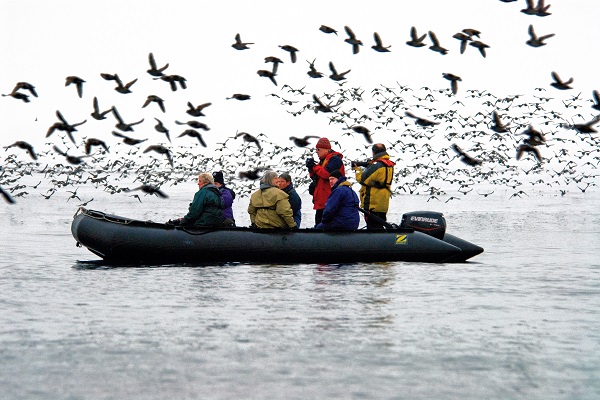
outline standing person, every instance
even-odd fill
[[[361,184],[360,195],[361,207],[385,221],[387,221],[387,212],[389,208],[389,202],[391,195],[391,183],[393,179],[395,162],[391,161],[384,144],[378,143],[372,146],[373,158],[362,169],[357,163],[353,162],[352,165],[353,169],[356,173],[356,180]],[[381,221],[375,218],[370,218],[365,214],[365,220],[367,224],[367,229],[383,229],[384,227]]]
[[[329,229],[343,229],[354,230],[358,228],[360,219],[358,210],[359,200],[357,195],[352,189],[350,183],[337,169],[330,174],[329,181],[332,190],[331,194],[327,200],[322,217],[322,222],[317,225],[316,228]]]
[[[278,187],[286,193],[289,197],[289,202],[292,209],[293,214],[293,218],[296,223],[298,229],[301,223],[301,212],[302,202],[300,197],[297,193],[294,187],[290,174],[288,172],[284,172],[279,175]]]
[[[329,184],[329,176],[331,172],[337,170],[343,175],[346,175],[342,161],[343,155],[340,153],[332,150],[330,142],[327,138],[323,137],[318,140],[316,147],[316,152],[320,163],[316,163],[312,157],[306,160],[306,165],[309,171],[310,178],[314,181],[312,185],[314,189],[312,194],[313,198],[313,209],[316,210],[315,215],[315,225],[321,222],[322,217],[326,202],[331,192],[331,187]],[[308,191],[311,192],[311,187]]]
[[[278,176],[276,172],[269,170],[266,171],[261,179],[260,189],[251,195],[250,202],[248,209],[252,225],[261,228],[295,228],[297,225],[293,218],[293,213],[288,199],[288,195],[277,187]]]
[[[226,186],[224,182],[224,176],[222,171],[213,172],[214,185],[219,189],[223,202],[223,226],[235,226],[235,220],[233,214],[232,205],[236,195],[234,191]]]
[[[200,173],[198,179],[198,190],[194,196],[193,200],[190,204],[188,213],[183,218],[179,220],[179,225],[190,225],[203,227],[212,226],[221,226],[223,221],[222,214],[222,210],[223,204],[219,190],[214,184],[213,176],[208,173]]]

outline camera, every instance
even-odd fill
[[[352,161],[351,164],[352,167],[367,167],[369,164],[369,162],[367,161]]]

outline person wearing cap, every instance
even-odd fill
[[[288,199],[288,195],[277,187],[278,175],[276,172],[269,170],[263,174],[260,185],[260,189],[251,195],[250,202],[248,209],[252,226],[260,228],[296,228],[296,223],[293,218],[293,213]]]
[[[316,144],[316,152],[319,159],[317,164],[312,157],[306,160],[306,165],[309,171],[310,178],[312,179],[311,187],[309,187],[309,192],[313,197],[313,208],[315,211],[315,226],[321,222],[326,202],[331,192],[331,187],[329,184],[329,176],[332,171],[339,171],[342,175],[346,175],[342,161],[343,155],[339,152],[332,150],[330,142],[326,137],[321,137]]]
[[[289,197],[289,202],[292,209],[293,214],[293,218],[296,223],[298,229],[301,223],[301,212],[302,202],[300,197],[296,191],[293,184],[290,174],[288,172],[284,172],[279,175],[278,185],[279,189],[283,190]]]
[[[219,189],[223,202],[223,226],[235,226],[235,220],[233,214],[232,205],[235,198],[235,192],[231,189],[227,187],[224,182],[224,176],[222,171],[213,172],[214,185]]]
[[[321,221],[316,227],[322,229],[334,229],[353,230],[358,229],[360,219],[358,210],[359,200],[357,194],[351,189],[351,184],[339,170],[331,171],[328,179],[332,190],[330,195],[326,202]]]
[[[178,225],[188,225],[206,227],[221,226],[223,221],[222,216],[222,211],[223,203],[220,194],[219,189],[214,185],[214,181],[212,175],[204,172],[199,174],[197,183],[199,189],[194,196],[192,203],[190,203],[188,213],[182,218],[172,222]]]
[[[369,214],[365,215],[365,221],[367,225],[367,229],[384,229],[382,222],[387,220],[387,212],[389,208],[389,202],[391,195],[391,185],[394,174],[394,167],[395,163],[391,161],[384,144],[378,143],[372,146],[373,157],[363,169],[353,162],[352,167],[356,174],[356,179],[361,186],[359,191],[361,207],[379,218],[369,218]]]

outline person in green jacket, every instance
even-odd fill
[[[365,215],[365,220],[367,225],[367,229],[384,229],[381,220],[386,221],[389,202],[391,195],[391,185],[394,175],[394,167],[395,163],[391,161],[384,144],[378,143],[372,146],[373,158],[369,162],[363,163],[352,162],[352,167],[356,174],[356,179],[361,185],[359,193],[361,207],[379,218],[369,218],[369,215]]]
[[[223,203],[219,189],[215,186],[212,174],[208,173],[201,173],[198,178],[198,190],[194,196],[193,200],[190,204],[188,213],[180,220],[180,225],[189,225],[201,227],[210,227],[221,226],[223,221]]]
[[[293,212],[289,202],[289,196],[282,190],[277,187],[278,175],[275,171],[267,170],[261,179],[260,189],[251,195],[250,202],[248,209],[252,225],[261,228],[296,228],[296,223],[293,217]]]

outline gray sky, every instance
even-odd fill
[[[582,92],[582,98],[591,98],[592,90],[599,89],[598,53],[593,46],[600,36],[600,6],[593,0],[549,0],[551,16],[543,17],[524,15],[525,0],[508,3],[499,0],[339,1],[305,1],[296,3],[277,1],[136,1],[4,0],[0,6],[1,93],[10,93],[16,82],[27,81],[36,86],[39,96],[27,104],[9,97],[0,97],[0,117],[4,123],[0,144],[7,145],[18,139],[41,143],[50,124],[56,122],[55,111],[59,109],[71,123],[89,120],[79,129],[82,136],[109,137],[115,120],[96,121],[90,118],[93,97],[97,95],[102,109],[115,105],[127,121],[146,120],[136,131],[141,136],[156,135],[153,116],[160,118],[172,126],[174,120],[188,120],[186,102],[197,104],[212,102],[202,120],[213,129],[206,135],[209,148],[237,130],[254,133],[263,132],[272,140],[286,142],[289,135],[328,135],[340,128],[332,128],[321,114],[306,113],[300,118],[293,118],[270,93],[292,98],[283,85],[304,89],[310,93],[334,92],[339,86],[329,78],[311,79],[306,74],[309,61],[314,60],[318,70],[329,76],[328,62],[332,61],[341,70],[351,69],[346,87],[362,87],[367,93],[380,85],[394,86],[397,82],[417,90],[424,86],[437,90],[450,87],[441,74],[447,71],[462,77],[458,99],[469,89],[486,90],[498,95],[534,93],[535,88],[544,87],[547,95],[570,96]],[[188,89],[172,92],[166,82],[153,80],[147,73],[149,52],[153,52],[159,66],[169,63],[166,73],[182,75],[188,80]],[[480,40],[490,46],[484,59],[475,48],[469,46],[464,54],[459,53],[459,41],[451,36],[465,28],[481,30]],[[426,47],[414,48],[406,45],[412,25],[421,35],[433,30],[449,53],[443,56],[428,49],[431,43],[427,37]],[[271,68],[263,62],[266,55],[282,58],[277,78],[278,86],[257,75],[257,70]],[[114,92],[114,83],[103,80],[99,73],[117,73],[125,83],[138,78],[129,95]],[[545,47],[533,48],[526,45],[530,23],[539,35],[555,33]],[[574,78],[573,89],[566,94],[550,87],[552,70],[565,79]],[[353,55],[349,44],[345,43],[344,25],[350,26],[364,44],[359,54]],[[65,87],[65,77],[75,74],[85,80],[83,99],[78,98],[74,86]],[[142,104],[150,93],[165,98],[167,113],[163,114],[154,105],[141,109]],[[371,49],[375,30],[379,33],[385,45],[391,45],[391,53],[378,53]],[[254,43],[249,50],[237,51],[231,47],[237,32],[245,41]],[[289,55],[277,46],[288,44],[299,48],[297,63],[291,64]],[[248,103],[224,99],[235,92],[253,95]],[[317,29],[322,24],[338,29],[338,35],[326,35]]]

